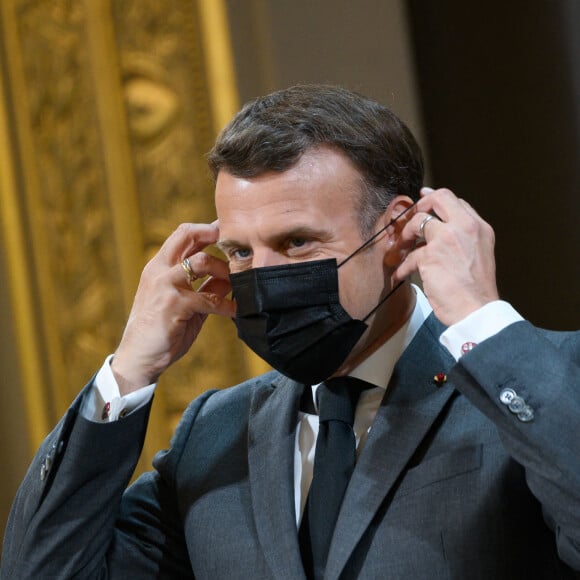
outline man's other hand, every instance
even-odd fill
[[[395,272],[395,280],[402,280],[416,272],[420,275],[425,293],[439,320],[446,325],[454,324],[487,303],[498,299],[495,271],[494,244],[495,237],[493,230],[466,201],[458,198],[450,190],[423,188],[421,192],[422,196],[416,207],[416,211],[401,232],[398,242],[403,250],[411,250]],[[427,216],[436,216],[431,220]]]
[[[208,314],[216,314],[231,317],[235,315],[235,302],[226,298],[230,290],[228,263],[202,251],[208,246],[216,242],[219,234],[217,222],[211,224],[182,224],[168,238],[155,256],[144,268],[124,333],[111,365],[122,396],[156,381],[163,371],[187,352],[198,335]],[[187,257],[193,278],[207,278],[197,290],[193,289],[183,264]]]

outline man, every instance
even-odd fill
[[[572,578],[580,566],[580,441],[575,428],[580,418],[580,334],[536,330],[498,297],[494,275],[493,231],[467,203],[447,190],[421,190],[423,175],[420,150],[405,126],[383,106],[342,89],[305,85],[276,93],[247,104],[221,134],[208,160],[216,178],[217,221],[209,225],[182,224],[144,270],[122,342],[41,447],[14,503],[4,545],[1,578],[380,578]],[[189,350],[209,313],[234,317],[240,337],[278,370],[235,387],[202,395],[188,407],[169,450],[157,455],[153,468],[124,493],[140,451],[155,383],[166,368]],[[329,425],[325,396],[338,385],[348,385],[340,404],[364,386],[351,417]],[[357,452],[356,466],[324,475],[321,465],[345,460],[351,451],[331,454],[331,432],[338,424]],[[215,242],[225,252],[227,263],[202,251]],[[426,295],[407,281],[412,273],[420,274]],[[190,284],[200,277],[208,277],[196,292]]]

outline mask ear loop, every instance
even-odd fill
[[[388,292],[386,296],[381,299],[378,303],[362,320],[364,323],[371,316],[391,297],[406,281],[405,279],[399,282]]]
[[[415,206],[417,202],[415,202],[399,214],[390,220],[388,224],[383,227],[350,255],[337,265],[337,268],[339,268],[372,243],[376,238]],[[378,310],[403,284],[407,280],[402,280],[394,286],[362,320],[364,322]]]
[[[417,202],[413,202],[413,204],[411,205],[389,221],[388,223],[365,242],[350,255],[337,265],[337,269],[341,267],[359,253],[370,245],[379,235],[385,231],[398,220],[415,206]]]

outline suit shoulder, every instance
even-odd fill
[[[210,430],[222,428],[224,424],[230,427],[236,424],[246,424],[253,396],[257,389],[270,386],[281,376],[275,370],[263,375],[253,378],[231,387],[223,389],[206,391],[192,401],[183,413],[171,442],[170,449],[181,449],[190,436],[193,429],[200,430]]]
[[[234,386],[219,390],[214,390],[206,400],[201,411],[200,415],[205,415],[213,413],[217,413],[230,412],[234,409],[239,407],[246,408],[251,404],[252,397],[257,390],[264,387],[271,387],[281,375],[277,371],[272,371],[247,380]],[[195,404],[195,400],[188,408]]]

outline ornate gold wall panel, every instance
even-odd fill
[[[28,0],[2,0],[0,7],[0,40],[3,96],[0,108],[0,192],[3,239],[8,255],[9,275],[32,444],[35,448],[119,340],[143,264],[181,221],[213,221],[213,188],[203,159],[217,131],[236,104],[228,34],[221,0]],[[144,456],[149,463],[153,452],[166,444],[173,427],[186,404],[201,391],[234,383],[257,370],[237,341],[231,320],[210,319],[193,351],[164,376],[156,401]]]

